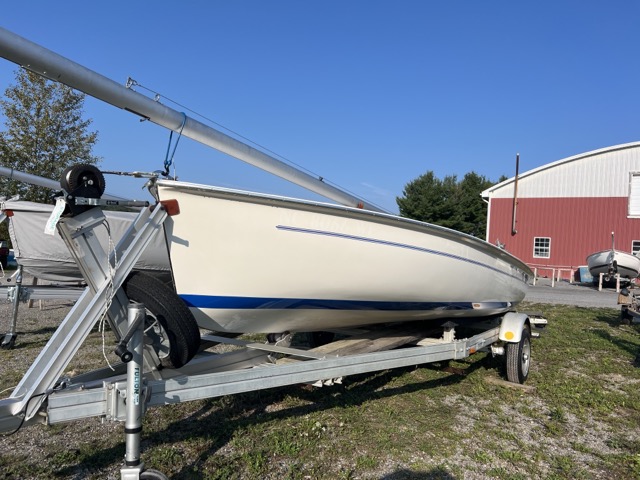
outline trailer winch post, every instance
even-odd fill
[[[140,460],[140,449],[142,426],[142,417],[144,413],[144,399],[142,378],[143,360],[143,350],[144,320],[146,313],[144,305],[140,303],[131,303],[128,307],[128,325],[132,332],[128,344],[128,350],[131,355],[127,365],[126,417],[124,429],[125,435],[125,466],[121,470],[121,480],[138,480],[145,466]]]

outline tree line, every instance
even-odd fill
[[[0,132],[0,165],[15,170],[55,180],[60,179],[62,172],[69,166],[78,163],[97,164],[100,159],[91,152],[98,139],[98,132],[89,130],[93,120],[83,118],[83,110],[85,95],[65,85],[47,80],[43,77],[24,69],[20,69],[15,72],[15,84],[8,86],[0,100],[0,113],[4,116],[5,130]],[[16,197],[24,200],[42,203],[51,203],[52,190],[16,181],[0,175],[0,196],[8,199]],[[0,240],[10,241],[7,222],[1,222],[0,227]]]
[[[487,206],[480,196],[481,192],[496,183],[472,171],[468,173],[459,181],[457,175],[448,175],[442,180],[436,177],[433,171],[428,171],[405,186],[402,196],[396,198],[401,216],[446,227],[481,238],[485,236],[487,217]],[[507,178],[502,176],[499,183]]]

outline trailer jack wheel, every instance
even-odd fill
[[[528,379],[531,357],[531,335],[528,326],[524,326],[521,339],[518,343],[506,343],[506,356],[507,378],[510,382],[522,384]]]
[[[0,348],[5,349],[10,349],[14,348],[17,336],[15,333],[7,333],[4,338],[0,344]]]
[[[168,477],[162,473],[156,470],[152,469],[148,469],[141,472],[139,476],[140,480],[168,480]]]

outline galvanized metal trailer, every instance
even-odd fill
[[[159,204],[142,210],[130,230],[112,252],[105,251],[91,231],[106,220],[100,208],[90,208],[76,216],[60,218],[58,229],[78,264],[88,286],[11,395],[0,401],[0,432],[10,432],[32,423],[52,424],[92,417],[125,422],[126,453],[121,475],[122,479],[163,478],[161,473],[146,469],[140,458],[141,423],[144,412],[150,407],[301,383],[331,385],[350,375],[467,357],[480,350],[505,356],[507,376],[510,381],[520,383],[526,380],[530,369],[532,328],[545,326],[547,321],[539,315],[511,312],[489,319],[479,319],[466,325],[478,332],[467,338],[456,338],[457,325],[449,320],[434,330],[432,321],[426,328],[410,324],[376,331],[359,330],[348,332],[344,340],[310,350],[289,347],[289,336],[285,335],[275,343],[258,343],[212,335],[202,335],[201,344],[229,343],[243,348],[218,355],[205,349],[180,368],[162,368],[162,351],[178,346],[165,343],[172,325],[162,325],[143,304],[130,302],[122,285],[155,230],[160,228],[174,206]],[[63,372],[105,310],[119,343],[116,350],[124,362],[114,370],[106,369],[85,373],[73,378],[64,377]],[[73,198],[75,202],[100,203],[98,199]],[[112,269],[117,257],[118,269]]]

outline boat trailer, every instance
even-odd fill
[[[624,323],[628,324],[635,323],[640,323],[640,293],[636,293],[635,288],[635,284],[631,284],[630,286],[621,289],[618,294],[618,303],[621,307],[621,311],[620,320]]]
[[[523,383],[528,376],[531,357],[531,338],[540,335],[531,329],[545,327],[547,322],[541,315],[509,312],[501,316],[464,323],[465,331],[472,328],[476,333],[467,338],[457,338],[457,320],[448,320],[440,327],[427,331],[417,322],[370,330],[362,329],[343,333],[347,337],[312,349],[291,348],[291,334],[272,338],[276,343],[261,343],[213,335],[202,335],[200,350],[187,364],[178,368],[161,368],[160,347],[148,339],[148,311],[142,303],[129,301],[122,285],[154,233],[179,206],[163,203],[142,209],[127,233],[112,251],[105,250],[92,232],[106,221],[98,199],[73,198],[75,210],[79,202],[85,202],[73,216],[61,216],[66,204],[60,200],[54,214],[58,231],[75,259],[87,284],[73,307],[9,397],[0,401],[0,432],[14,432],[27,425],[35,423],[53,424],[92,417],[124,422],[125,444],[125,464],[121,469],[121,479],[126,480],[166,478],[162,473],[146,468],[140,457],[142,418],[149,408],[164,405],[302,383],[324,386],[340,383],[345,376],[442,361],[462,359],[482,350],[505,356],[507,377],[510,382]],[[116,351],[122,362],[114,367],[92,371],[69,378],[62,373],[105,311],[118,343]],[[205,347],[217,344],[230,344],[241,348],[225,353],[213,353]]]

